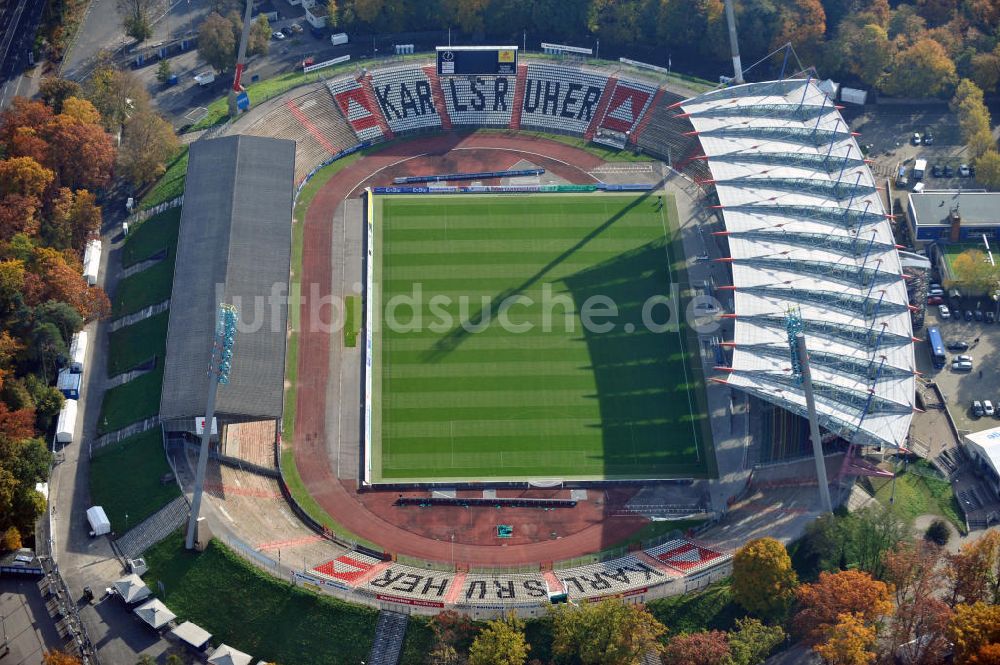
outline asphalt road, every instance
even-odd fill
[[[37,83],[29,76],[25,76],[25,72],[33,67],[32,47],[45,3],[32,0],[13,0],[6,4],[0,18],[0,108],[5,108],[16,95],[29,96],[37,89]]]

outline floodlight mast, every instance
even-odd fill
[[[739,52],[734,9],[733,6],[733,0],[725,0],[725,8],[734,72],[734,78],[733,82],[736,84],[744,84],[743,71]]]
[[[801,381],[806,401],[812,446],[815,460],[821,505],[823,512],[832,512],[832,507],[819,429],[808,354],[804,335],[800,330],[795,333],[793,346],[798,359],[798,369],[801,373]]]
[[[246,53],[251,25],[251,20],[253,0],[247,0],[242,30],[234,76],[234,82],[228,96],[228,105],[231,118],[235,118],[239,111],[237,104],[237,97],[243,90],[241,79],[245,65]]]
[[[203,428],[190,515],[185,544],[187,549],[194,549],[207,465],[209,448],[215,411],[217,391],[220,384],[228,384],[231,369],[238,317],[238,310],[234,305],[220,304],[217,313],[210,366],[208,371],[209,387]]]

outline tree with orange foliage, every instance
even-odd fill
[[[56,173],[58,183],[65,187],[92,189],[103,187],[109,182],[115,159],[115,148],[111,137],[100,125],[79,122],[76,118],[63,114],[58,115],[46,129],[45,134],[50,145],[50,158],[48,164]]]
[[[4,551],[14,551],[22,548],[21,534],[15,526],[11,526],[3,532],[2,539],[0,539],[0,544]]]
[[[81,665],[80,659],[63,651],[54,651],[52,652],[46,652],[43,656],[43,665]]]
[[[102,118],[98,111],[90,101],[76,97],[69,97],[64,101],[62,110],[59,115],[65,116],[83,124],[91,124],[96,125],[101,123]]]
[[[822,572],[815,583],[801,586],[795,591],[800,609],[793,619],[793,627],[809,645],[823,641],[826,631],[840,620],[840,616],[846,614],[856,614],[863,623],[870,624],[892,611],[893,605],[889,587],[883,582],[875,580],[867,573],[854,570],[848,570],[835,573]]]
[[[1000,643],[991,643],[981,647],[968,661],[969,665],[1000,665]]]
[[[29,128],[39,130],[48,125],[54,117],[52,110],[42,102],[19,97],[15,97],[11,105],[0,114],[0,144],[10,152],[12,138],[20,128]]]
[[[32,306],[50,300],[62,301],[72,306],[86,319],[101,317],[110,312],[110,303],[101,289],[88,286],[81,273],[82,269],[78,258],[71,254],[63,253],[51,248],[35,247],[29,267],[29,272],[25,278],[25,301]],[[67,260],[72,260],[72,266]]]
[[[859,614],[848,613],[839,615],[835,624],[830,626],[826,629],[823,641],[813,646],[813,650],[818,654],[827,665],[869,665],[875,661],[877,655],[872,651],[876,638],[876,630],[868,625]]]
[[[780,27],[773,39],[772,48],[779,48],[785,44],[790,42],[799,53],[810,57],[823,42],[823,38],[826,30],[826,13],[820,0],[793,0],[780,4]]]
[[[966,665],[984,646],[1000,642],[1000,605],[990,605],[980,602],[970,605],[961,604],[955,607],[955,613],[948,626],[948,636],[954,646],[954,662],[958,665]]]
[[[899,52],[890,71],[882,78],[879,84],[883,92],[896,96],[915,96],[924,97],[950,93],[958,81],[955,64],[941,44],[933,39],[922,38],[909,47]]]
[[[951,588],[950,600],[952,605],[959,602],[970,604],[982,601],[996,603],[1000,602],[1000,531],[986,531],[979,539],[962,546],[959,552],[947,557],[947,570]]]
[[[946,580],[943,570],[943,554],[941,548],[929,541],[904,542],[886,555],[886,580],[894,586],[896,609],[890,622],[890,644],[895,645],[906,645],[906,662],[912,665],[941,662],[947,650],[948,644],[945,633],[952,614],[951,608],[940,599]]]
[[[678,635],[669,640],[663,655],[663,662],[667,665],[724,665],[730,661],[731,653],[726,633],[718,630]]]
[[[79,189],[74,192],[67,188],[60,188],[50,204],[50,209],[41,224],[41,236],[48,246],[59,249],[71,248],[82,251],[87,240],[99,229],[101,220],[101,209],[96,203],[96,197],[86,190]]]
[[[0,195],[6,196],[13,194],[40,199],[45,190],[52,182],[54,175],[52,171],[47,169],[30,157],[15,157],[0,161]]]

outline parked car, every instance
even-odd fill
[[[982,310],[978,309],[974,311],[974,317],[975,321],[979,322],[983,322],[984,315]]]
[[[911,137],[910,141],[912,145],[917,146],[921,145],[921,136],[918,132],[914,132]]]
[[[950,311],[947,305],[941,304],[938,307],[938,309],[940,318],[945,319],[950,319],[951,315]]]
[[[931,172],[933,177],[938,178],[942,177],[942,167],[935,163],[932,167]]]
[[[943,304],[943,300],[942,296],[938,295],[932,295],[927,298],[927,305],[930,306],[940,305]]]
[[[973,363],[966,361],[959,361],[957,360],[952,362],[952,370],[958,372],[971,372],[973,367]]]
[[[972,311],[970,310],[966,310],[964,314],[964,320],[968,322],[972,321],[974,316]]]
[[[969,349],[969,343],[964,341],[959,340],[955,340],[948,343],[946,347],[948,350],[955,351],[965,351]]]
[[[962,355],[957,355],[954,359],[955,361],[966,362],[973,362],[974,358],[970,355],[964,354],[960,354]]]
[[[974,400],[972,407],[972,412],[975,417],[980,417],[984,414],[983,404],[978,400]]]
[[[951,165],[946,164],[943,169],[943,176],[946,178],[952,178],[954,175],[954,170]]]
[[[990,324],[995,323],[996,317],[994,311],[990,310],[985,313],[985,323]]]
[[[934,141],[934,137],[930,130],[926,130],[922,138],[922,145],[933,145]]]
[[[965,178],[970,177],[971,173],[970,169],[968,165],[963,163],[959,166],[958,173],[959,177]]]
[[[302,26],[298,23],[294,23],[287,27],[292,31],[292,32],[297,34],[303,32],[303,30]]]
[[[995,411],[993,403],[989,400],[983,400],[983,410],[985,415],[991,417],[995,415]]]
[[[272,32],[272,38],[276,40],[283,40],[286,38],[285,37],[284,33],[279,30],[277,30]]]
[[[928,290],[928,295],[931,296],[944,297],[944,290],[940,287],[931,286]]]

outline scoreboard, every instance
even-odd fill
[[[518,48],[514,46],[437,46],[436,50],[437,54],[437,72],[439,76],[473,76],[477,75],[492,76],[512,76],[517,74],[517,56]]]

